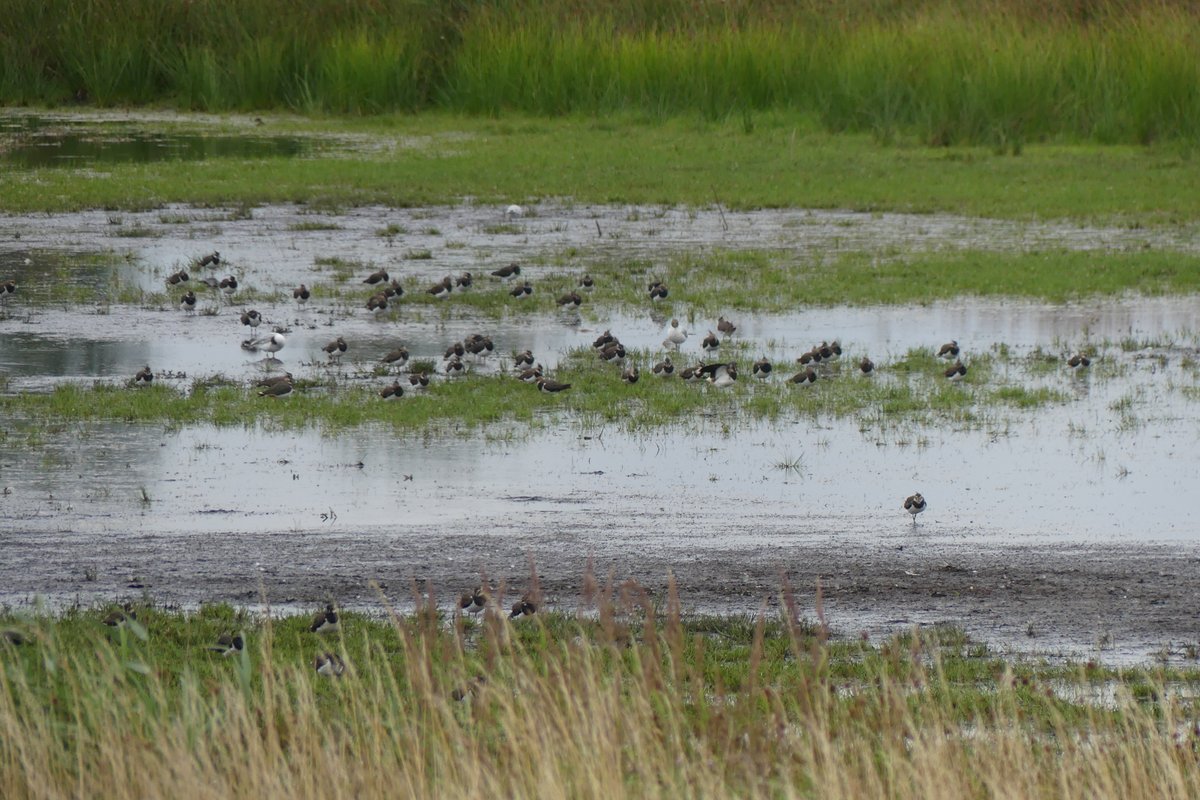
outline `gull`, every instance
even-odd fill
[[[278,352],[283,348],[286,342],[285,337],[281,334],[277,332],[257,337],[243,341],[241,345],[243,349],[253,352],[264,351],[271,354],[268,358],[274,359],[273,354]]]
[[[686,341],[688,334],[684,329],[680,327],[678,319],[672,319],[670,329],[663,343],[664,347],[669,347],[678,350],[682,344]]]

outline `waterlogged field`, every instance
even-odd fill
[[[8,126],[0,234],[0,317],[0,602],[4,602],[0,712],[3,796],[35,796],[34,784],[108,796],[158,795],[216,770],[229,794],[395,793],[356,776],[350,761],[401,777],[409,794],[656,794],[824,796],[1039,793],[1070,780],[1089,795],[1188,795],[1197,635],[1187,610],[1199,602],[1189,477],[1197,472],[1199,229],[1180,187],[1194,167],[1177,153],[1027,150],[1018,155],[892,150],[826,138],[823,147],[871,154],[891,182],[872,203],[845,203],[823,182],[768,186],[766,158],[720,189],[689,170],[714,129],[673,130],[688,147],[622,188],[612,130],[593,167],[557,172],[545,143],[571,140],[579,123],[463,124],[387,133],[370,123],[198,119],[219,141],[177,130],[180,119],[43,117]],[[494,611],[455,622],[460,594],[485,582],[504,609],[528,592],[540,611],[516,625]],[[330,602],[345,612],[343,632],[320,639],[294,614]],[[568,390],[551,395],[515,377],[522,350]],[[687,366],[736,363],[732,386],[681,380]],[[446,350],[475,334],[492,343],[453,376]],[[608,331],[624,343],[625,357],[604,363],[592,343]],[[235,631],[247,632],[246,652],[224,657],[207,648]],[[317,674],[312,660],[328,651],[346,663],[339,679]],[[102,719],[121,719],[121,743],[87,733]],[[110,630],[101,618],[124,603],[138,620]],[[242,343],[275,331],[283,349],[250,351]],[[260,382],[287,374],[293,391],[271,398]],[[930,504],[914,521],[900,505],[915,490]],[[381,286],[399,290],[380,311],[366,308]],[[1033,198],[1012,179],[1055,185]],[[1161,181],[1145,181],[1147,165],[1167,159]],[[621,123],[647,139],[669,128]],[[852,175],[849,156],[820,181]],[[48,744],[70,728],[73,744],[61,753]],[[669,345],[672,319],[688,336]],[[449,276],[448,297],[427,291]],[[669,357],[675,377],[652,372]]]

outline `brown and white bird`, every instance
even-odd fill
[[[859,368],[863,374],[870,374],[875,369],[875,365],[868,357],[864,356],[859,363]]]
[[[419,389],[428,387],[430,380],[427,374],[423,372],[419,373],[411,373],[408,378],[411,389]]]
[[[280,398],[288,395],[293,391],[293,382],[289,379],[283,380],[266,387],[257,394],[260,397]]]
[[[384,286],[380,291],[388,298],[399,297],[404,294],[404,290],[401,284],[395,279],[391,279],[388,285]]]
[[[528,618],[536,614],[538,607],[537,597],[530,593],[526,593],[513,605],[508,618],[512,620],[520,618]]]
[[[721,316],[718,320],[717,331],[727,337],[732,335],[736,330],[737,328],[735,324]]]
[[[103,619],[103,623],[110,628],[119,629],[125,627],[130,621],[136,621],[137,617],[136,612],[127,604],[120,609],[116,609],[112,611]]]
[[[470,288],[473,283],[473,277],[471,272],[464,272],[455,279],[455,286],[462,290]]]
[[[401,369],[409,360],[409,351],[403,347],[398,347],[385,354],[381,360],[384,363]]]
[[[964,377],[967,373],[967,368],[960,360],[956,360],[955,364],[944,371],[944,376],[951,381],[957,381]]]
[[[293,377],[290,371],[280,375],[265,377],[256,382],[255,386],[262,388],[269,388],[281,383],[292,383]]]
[[[579,281],[579,287],[590,292],[594,287],[594,281],[589,274],[584,274]]]
[[[572,384],[559,382],[543,377],[536,380],[539,391],[546,393],[557,393],[565,391],[571,388]]]
[[[668,294],[668,288],[665,283],[658,281],[653,281],[648,286],[649,297],[653,301],[667,298]]]
[[[368,300],[365,306],[367,310],[379,313],[387,310],[389,304],[387,294],[381,291],[371,296]]]
[[[374,272],[364,279],[363,283],[372,285],[389,281],[389,276],[385,269],[381,269]]]
[[[341,676],[345,670],[345,664],[341,657],[336,654],[328,652],[324,652],[317,655],[314,661],[314,669],[318,675],[332,678]]]
[[[322,349],[329,357],[331,360],[339,358],[347,352],[348,346],[343,337],[339,336],[325,345]]]
[[[513,262],[506,266],[491,272],[491,275],[503,279],[510,279],[521,274],[521,268],[517,263]]]
[[[466,375],[464,362],[456,355],[447,362],[444,367],[447,377],[460,377]]]
[[[219,251],[215,251],[210,254],[204,256],[197,260],[198,265],[202,267],[217,266],[221,263],[221,257]]]
[[[441,281],[434,284],[425,292],[439,299],[447,298],[452,292],[453,285],[452,280],[448,275]]]
[[[536,383],[539,379],[543,377],[543,370],[540,364],[527,368],[521,371],[517,376],[518,380],[527,383]]]
[[[773,367],[770,361],[764,356],[752,364],[752,375],[757,378],[764,379],[768,378],[772,371]]]
[[[733,385],[737,379],[737,372],[736,363],[731,362],[729,363],[717,363],[704,365],[698,370],[702,376],[706,376],[708,381],[714,386],[720,388],[726,388]]]
[[[257,310],[251,309],[241,314],[240,319],[241,325],[256,328],[262,323],[262,316]]]
[[[176,285],[187,282],[191,279],[187,272],[183,270],[179,270],[167,277],[166,281],[168,285]]]
[[[937,352],[937,357],[946,358],[956,358],[960,352],[959,346],[956,340],[952,340],[942,345]]]
[[[622,374],[621,379],[624,383],[632,385],[638,382],[640,375],[636,364],[624,370]]]
[[[565,306],[572,305],[577,307],[581,305],[582,301],[582,297],[575,291],[571,291],[557,298],[556,303],[561,306]]]
[[[219,636],[215,645],[208,646],[208,650],[219,653],[224,657],[234,656],[243,652],[245,644],[244,638],[242,634],[233,635],[231,634],[224,634]]]
[[[154,379],[154,375],[149,366],[147,365],[136,373],[133,380],[134,385],[148,385],[152,383]]]
[[[227,297],[231,297],[237,289],[239,285],[238,281],[235,277],[230,275],[224,278],[219,282],[218,287]]]
[[[703,338],[701,346],[706,353],[713,354],[720,348],[720,341],[716,335],[710,330],[707,335]]]
[[[816,371],[811,366],[806,368],[793,375],[789,382],[797,384],[810,384],[815,383],[818,378]]]
[[[301,284],[293,290],[293,297],[299,306],[307,303],[311,296],[311,292],[305,284]]]
[[[387,386],[380,390],[379,395],[383,400],[392,400],[401,398],[405,392],[398,379],[396,380],[391,385]]]
[[[312,619],[309,628],[310,632],[322,634],[334,633],[340,630],[340,618],[332,603],[327,603],[325,607],[324,611],[318,612]]]
[[[190,290],[180,297],[180,308],[189,314],[194,312],[196,306],[197,298],[194,292]]]
[[[916,493],[904,499],[903,508],[911,515],[913,524],[916,525],[916,517],[926,509],[927,505],[926,501],[920,493]]]
[[[531,296],[533,290],[529,281],[525,281],[522,285],[518,285],[508,292],[511,296],[517,299],[523,299]]]
[[[522,369],[528,368],[534,366],[535,360],[532,351],[528,349],[519,353],[514,353],[513,358],[515,368]]]
[[[459,609],[474,616],[485,611],[491,603],[491,594],[486,586],[482,585],[470,592],[465,592],[460,596],[459,603]]]
[[[652,369],[653,373],[658,376],[664,378],[668,378],[673,376],[675,369],[673,364],[668,356],[661,361],[655,364]]]
[[[1075,370],[1081,370],[1090,366],[1091,361],[1089,357],[1082,353],[1077,353],[1070,358],[1067,363],[1069,367]]]

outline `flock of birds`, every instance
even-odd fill
[[[499,609],[491,588],[482,582],[476,589],[462,593],[457,604],[458,613],[476,616],[482,613],[499,614]],[[313,616],[308,626],[308,632],[322,636],[342,632],[342,618],[332,602],[327,604]],[[346,672],[346,661],[338,654],[321,647],[312,662],[315,673],[320,676],[333,678],[341,676]],[[220,634],[214,643],[206,646],[205,650],[224,657],[239,656],[246,650],[246,635],[242,632]],[[523,594],[512,606],[507,618],[511,621],[528,620],[538,613],[540,605],[539,592],[531,591]],[[101,621],[110,630],[119,630],[137,622],[137,612],[131,604],[127,603],[110,611]],[[32,637],[20,630],[8,628],[0,630],[0,643],[18,647],[32,643]],[[453,691],[451,696],[456,700],[464,700],[484,679],[478,675],[470,683]]]

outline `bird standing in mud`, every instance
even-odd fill
[[[904,500],[903,507],[912,517],[913,526],[917,525],[916,517],[926,509],[927,505],[926,501],[920,493],[915,493]]]

